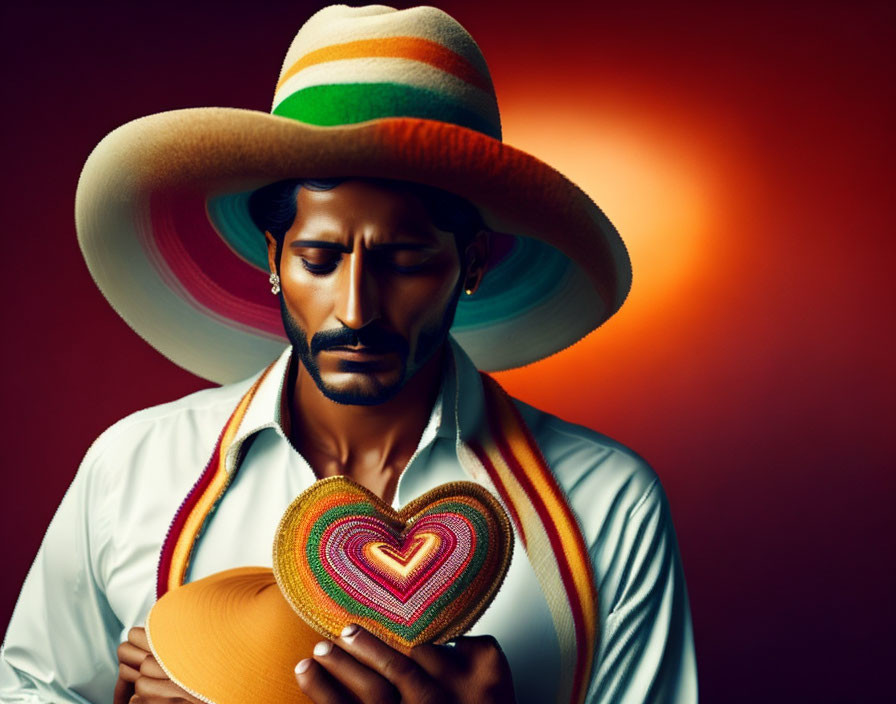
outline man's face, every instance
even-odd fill
[[[286,332],[302,362],[320,390],[330,399],[340,403],[367,405],[380,403],[394,396],[445,342],[461,289],[461,266],[453,234],[434,228],[421,201],[412,193],[391,185],[351,179],[326,192],[301,188],[297,195],[297,216],[285,235],[280,259],[281,307]]]

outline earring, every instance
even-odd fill
[[[278,274],[272,272],[269,277],[269,282],[271,285],[271,293],[277,295],[280,291],[280,280]]]
[[[474,291],[473,290],[472,288],[466,288],[465,290],[465,294],[468,295],[472,295]]]

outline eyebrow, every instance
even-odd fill
[[[330,241],[316,240],[296,240],[290,243],[289,247],[305,247],[327,249],[334,250],[346,253],[351,252],[351,249],[340,243]]]
[[[381,243],[372,245],[369,249],[372,251],[392,251],[403,250],[418,251],[437,248],[433,243],[411,242],[398,242],[396,243]],[[298,248],[302,247],[317,248],[333,250],[349,254],[352,250],[344,244],[323,240],[295,240],[288,246]]]

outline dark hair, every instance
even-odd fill
[[[300,188],[318,191],[331,190],[347,179],[343,178],[324,179],[287,179],[267,185],[254,191],[249,198],[249,213],[254,223],[262,233],[269,231],[277,242],[276,258],[278,263],[285,234],[295,221],[297,209],[297,194]],[[464,252],[475,236],[484,226],[481,216],[473,205],[459,196],[437,188],[411,182],[380,179],[370,179],[378,182],[397,185],[410,191],[420,198],[434,226],[441,230],[454,233],[459,256],[463,259]]]

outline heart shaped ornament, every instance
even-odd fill
[[[280,522],[274,544],[274,574],[284,596],[303,619],[326,638],[335,639],[347,624],[357,623],[404,653],[421,643],[444,643],[466,632],[489,605],[505,577],[513,549],[513,533],[506,512],[490,492],[474,482],[453,482],[435,488],[396,511],[369,490],[342,476],[320,480],[294,500]]]

